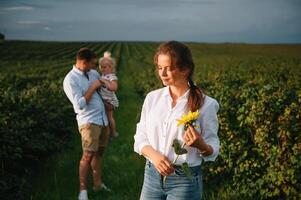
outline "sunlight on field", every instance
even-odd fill
[[[91,193],[90,199],[138,199],[143,180],[144,160],[133,152],[133,137],[144,96],[150,91],[163,86],[156,76],[153,61],[153,56],[158,43],[128,42],[83,42],[73,43],[6,41],[0,44],[0,53],[1,139],[0,149],[2,170],[1,191],[7,199],[17,199],[25,195],[29,199],[76,199],[78,192],[78,163],[81,152],[79,137],[71,105],[63,93],[62,84],[63,79],[74,63],[77,50],[82,47],[88,47],[97,53],[99,57],[107,50],[111,51],[118,64],[119,89],[117,95],[120,100],[120,107],[116,112],[117,127],[120,137],[110,143],[105,155],[104,166],[104,181],[113,189],[112,193]],[[205,199],[265,199],[270,198],[287,199],[300,199],[301,183],[301,135],[301,45],[258,45],[236,44],[207,44],[189,43],[196,65],[194,80],[208,95],[217,99],[220,104],[219,118],[220,124],[219,134],[222,146],[218,160],[213,163],[205,163],[202,167],[204,177]]]

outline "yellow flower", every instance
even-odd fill
[[[188,126],[186,125],[191,124],[199,117],[200,113],[198,109],[197,111],[193,112],[189,111],[188,113],[183,115],[180,119],[177,119],[178,123],[177,126],[183,125]]]

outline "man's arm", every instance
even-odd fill
[[[96,89],[97,90],[102,84],[100,80],[97,80],[93,82],[93,83],[88,89],[84,96],[84,97],[86,101],[87,104],[91,99],[92,96]]]
[[[100,81],[98,80],[97,80],[89,87],[84,96],[82,96],[82,92],[80,87],[77,82],[67,77],[66,79],[65,77],[63,84],[64,90],[67,96],[73,105],[75,109],[79,109],[80,110],[84,109],[87,105],[87,104],[91,99],[92,96],[96,89],[100,87],[101,85]]]

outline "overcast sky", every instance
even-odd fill
[[[85,0],[0,0],[0,32],[4,33],[8,39],[66,41],[105,41],[109,40],[136,41],[159,41],[172,40],[206,42],[234,42],[257,43],[301,43],[301,0]]]

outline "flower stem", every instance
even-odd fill
[[[177,161],[180,155],[178,153],[177,155],[173,162],[172,163],[173,166]],[[165,184],[167,176],[164,176],[163,179],[163,186]],[[183,148],[184,148],[186,144],[187,143],[182,143],[184,144],[180,147]]]
[[[171,163],[174,164],[177,162],[177,161],[179,157],[179,154],[177,154],[177,155],[173,162]],[[183,148],[184,148],[186,144],[187,143],[182,143],[184,144],[180,147]]]

